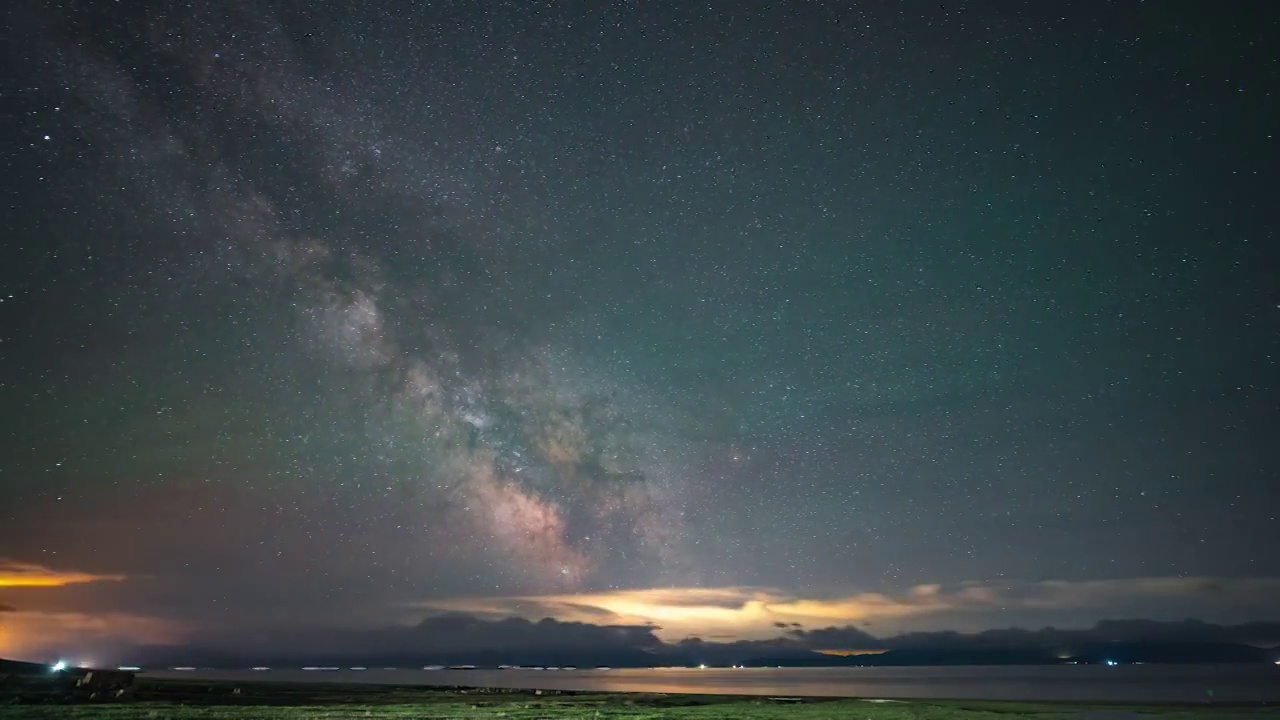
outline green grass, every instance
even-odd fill
[[[1018,717],[1045,720],[1251,720],[1280,717],[1274,708],[1104,707],[1049,703],[1012,703],[969,701],[935,701],[877,702],[847,699],[813,699],[797,703],[738,697],[646,694],[549,693],[298,683],[230,683],[141,680],[132,702],[89,704],[6,704],[0,697],[0,720],[537,720],[552,719],[603,720],[1013,720]]]

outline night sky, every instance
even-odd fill
[[[1111,617],[1273,620],[1280,588],[1280,268],[1275,200],[1280,183],[1280,8],[1270,3],[1044,3],[454,2],[319,4],[265,0],[222,3],[5,2],[0,358],[0,656],[106,652],[138,644],[252,643],[268,629],[309,634],[414,623],[436,611],[658,626],[664,640],[768,638],[778,622],[896,631],[1088,624]]]

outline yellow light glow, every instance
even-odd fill
[[[78,584],[106,581],[122,581],[126,579],[123,575],[96,574],[76,571],[62,571],[35,564],[0,560],[0,588],[50,588]]]
[[[930,586],[899,597],[870,593],[830,599],[802,599],[771,589],[743,587],[718,588],[665,588],[620,590],[594,593],[479,599],[422,604],[431,609],[526,617],[534,620],[549,616],[564,621],[624,624],[653,625],[659,638],[670,641],[690,636],[724,635],[742,639],[763,639],[777,637],[780,624],[789,625],[795,623],[807,628],[854,624],[869,619],[893,619],[941,610],[947,607],[946,601]]]

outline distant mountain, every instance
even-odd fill
[[[483,650],[425,654],[418,653],[291,655],[242,655],[187,647],[176,655],[172,650],[138,658],[143,666],[157,667],[179,664],[212,667],[240,668],[261,665],[276,667],[299,667],[310,665],[389,667],[419,667],[431,664],[473,666],[492,669],[501,665],[635,668],[669,666],[728,665],[800,667],[869,666],[1046,665],[1070,662],[1100,664],[1110,661],[1121,663],[1178,664],[1253,664],[1270,662],[1276,651],[1243,645],[1216,643],[1149,643],[1100,643],[1076,649],[1070,656],[1036,647],[987,647],[983,648],[917,647],[891,650],[877,654],[838,656],[806,650],[789,650],[776,654],[746,653],[710,644],[699,653],[682,648],[656,652],[615,648],[599,652],[584,651],[580,648],[510,651]]]
[[[1275,651],[1246,645],[1219,643],[1179,643],[1138,642],[1134,643],[1098,643],[1077,649],[1069,656],[1036,647],[943,648],[921,647],[890,650],[880,654],[839,657],[818,654],[814,657],[766,657],[750,659],[743,664],[766,666],[944,666],[967,665],[1031,665],[1062,664],[1068,662],[1099,664],[1108,662],[1162,664],[1226,664],[1270,662]]]
[[[501,666],[585,667],[605,666],[617,668],[654,667],[672,664],[653,653],[636,649],[613,648],[600,652],[586,652],[580,649],[559,649],[498,651],[493,650],[434,652],[415,652],[409,651],[374,653],[327,652],[293,653],[238,653],[217,649],[167,648],[139,650],[130,655],[131,661],[143,667],[167,667],[181,665],[216,668],[245,668],[259,666],[282,668],[311,666],[420,668],[428,665],[455,666],[467,665],[492,669]]]
[[[456,614],[426,618],[416,626],[354,631],[283,634],[259,639],[255,646],[231,647],[210,640],[183,647],[135,647],[121,654],[128,664],[152,667],[183,665],[232,668],[264,665],[276,667],[328,666],[419,667],[426,665],[628,667],[683,666],[811,666],[1036,665],[1074,661],[1084,663],[1261,663],[1280,659],[1280,623],[1221,626],[1198,621],[1160,622],[1142,620],[1104,621],[1089,629],[1029,629],[1009,628],[969,634],[952,631],[920,632],[877,638],[860,628],[784,629],[780,637],[764,640],[723,642],[690,637],[674,643],[660,641],[652,627],[509,619],[494,621]],[[820,652],[827,648],[877,648],[883,653],[842,656]]]
[[[1094,645],[1083,649],[1074,659],[1095,663],[1111,660],[1124,663],[1207,664],[1262,663],[1271,661],[1275,651],[1242,644],[1218,643],[1133,642]]]

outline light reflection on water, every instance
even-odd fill
[[[1272,665],[1244,666],[1089,666],[856,668],[632,669],[556,671],[511,670],[425,670],[311,671],[276,669],[265,671],[234,670],[146,671],[148,677],[244,681],[341,682],[408,685],[463,686],[620,692],[735,694],[778,696],[833,696],[878,698],[1048,700],[1115,702],[1280,702],[1280,668]]]

